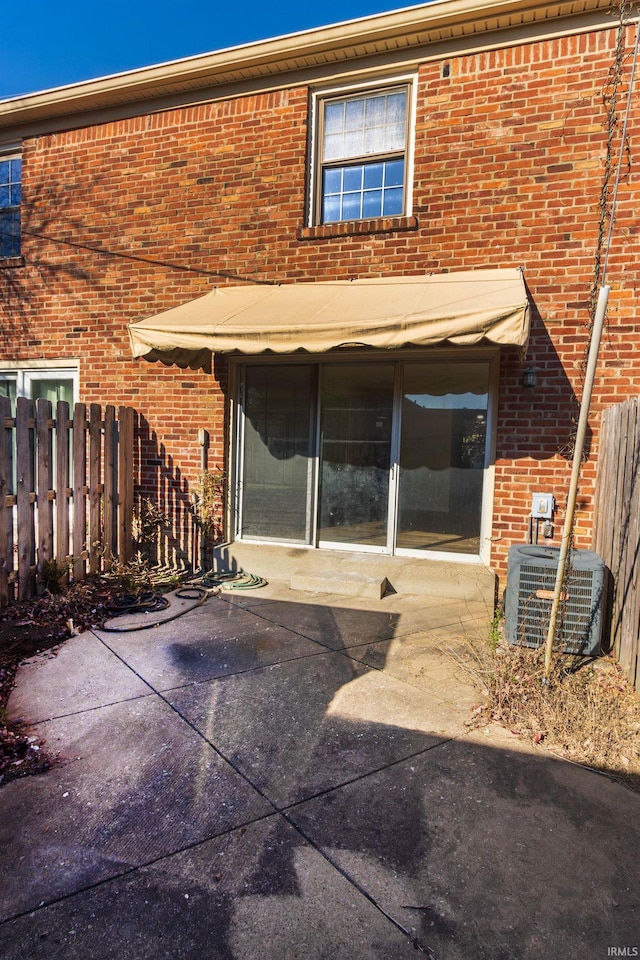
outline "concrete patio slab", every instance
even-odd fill
[[[370,601],[299,594],[294,604],[287,586],[273,584],[249,597],[224,594],[170,623],[145,631],[76,638],[65,658],[44,656],[18,673],[21,712],[29,722],[50,712],[54,718],[34,728],[63,759],[44,775],[8,783],[1,790],[0,955],[10,960],[199,959],[399,960],[420,954],[438,960],[554,960],[567,955],[596,960],[640,943],[637,865],[640,849],[640,796],[599,775],[560,760],[492,725],[470,732],[464,721],[480,694],[457,659],[472,636],[486,637],[490,619],[483,604],[399,596]]]
[[[342,654],[328,653],[298,660],[220,680],[166,692],[168,701],[208,739],[213,740],[221,753],[279,807],[318,793],[431,747],[447,734],[433,735],[434,717],[421,693],[380,672],[372,671]]]
[[[474,662],[469,656],[469,647],[467,638],[457,634],[452,630],[437,629],[398,636],[386,642],[351,647],[349,653],[352,658],[407,683],[420,688],[432,699],[440,699],[444,702],[461,705],[465,710],[479,702],[480,693],[478,685],[480,672],[474,673]]]
[[[370,960],[371,956],[407,960],[417,955],[407,936],[399,930],[290,825],[278,816],[255,823],[105,883],[0,927],[0,955],[6,960],[48,960],[59,956],[69,960],[119,960],[123,957],[192,960],[305,960],[324,957],[334,960]]]
[[[59,647],[36,656],[21,665],[9,703],[8,716],[12,722],[26,714],[33,723],[150,694],[150,688],[111,652],[93,633],[86,631],[80,635],[72,637]]]
[[[66,895],[198,841],[270,813],[274,809],[162,700],[154,696],[90,710],[36,726],[35,732],[46,739],[47,749],[61,755],[59,764],[45,775],[12,782],[3,787],[0,797],[0,844],[3,866],[0,876],[0,918],[4,918]]]
[[[264,665],[321,652],[312,641],[269,620],[260,618],[218,597],[214,597],[179,620],[161,624],[151,629],[131,634],[94,631],[114,653],[126,658],[127,664],[155,689],[161,691],[177,686],[254,669]]]
[[[640,845],[637,796],[591,772],[556,760],[502,735],[500,747],[491,736],[481,734],[453,741],[291,809],[287,816],[341,869],[402,925],[416,925],[418,938],[440,960],[507,960],[537,960],[541,957],[607,957],[610,945],[638,943],[640,903],[637,881],[637,855]]]
[[[336,595],[307,594],[278,590],[274,597],[260,591],[247,596],[225,595],[221,599],[229,604],[255,613],[265,619],[314,639],[332,649],[346,649],[362,643],[388,639],[423,630],[431,631],[440,628],[448,634],[474,635],[480,624],[485,636],[492,616],[483,603],[441,600],[437,602],[413,597],[385,597],[378,602],[356,597],[348,598]]]

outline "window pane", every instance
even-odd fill
[[[340,221],[340,197],[332,196],[330,197],[325,197],[323,201],[322,221],[326,223]]]
[[[348,194],[344,196],[343,200],[342,215],[342,219],[349,220],[361,218],[361,193],[355,194]]]
[[[393,160],[395,161],[390,161],[385,164],[385,186],[402,186],[404,182],[404,160]]]
[[[384,197],[383,216],[398,216],[402,214],[403,208],[403,203],[402,188],[393,188],[384,192]]]
[[[362,188],[363,166],[359,165],[357,166],[344,168],[344,182],[343,189],[345,192],[356,191],[360,191]]]
[[[0,380],[0,396],[8,397],[13,405],[15,403],[16,395],[16,382],[15,378],[4,378]]]
[[[362,129],[355,131],[347,132],[344,139],[343,157],[356,157],[361,155],[366,152],[364,147],[365,139],[365,135]]]
[[[345,106],[344,102],[339,102],[335,103],[327,103],[325,108],[324,119],[324,125],[325,135],[329,134],[342,133],[344,129],[344,118]]]
[[[355,97],[351,99],[325,102],[324,110],[323,160],[347,159],[365,154],[404,150],[406,130],[406,90]]]
[[[342,180],[343,168],[330,168],[324,171],[324,194],[332,194],[341,192],[342,188]]]
[[[380,216],[382,212],[382,190],[373,190],[371,191],[367,191],[364,195],[363,214],[365,218],[368,218]]]
[[[346,105],[345,118],[346,129],[351,130],[361,130],[363,126],[365,114],[365,101],[361,99],[356,100],[347,101]]]
[[[49,400],[53,404],[60,400],[69,402],[70,407],[73,407],[73,379],[56,379],[31,377],[30,382],[30,387],[31,399],[35,400],[40,399],[44,399]]]
[[[367,126],[378,125],[384,124],[386,109],[386,96],[377,96],[368,98],[367,103],[366,118]]]
[[[19,210],[12,209],[4,210],[0,210],[0,257],[15,257],[20,255],[20,214]]]
[[[364,169],[364,185],[365,189],[380,187],[383,185],[383,171],[384,167],[383,163],[374,163],[367,165]]]
[[[325,365],[322,376],[321,419],[321,465],[319,539],[334,542],[356,543],[380,546],[386,544],[394,378],[393,364]]]
[[[20,255],[20,212],[19,207],[21,200],[21,169],[22,163],[20,158],[7,158],[0,161],[0,257],[14,257]]]
[[[400,92],[389,94],[387,98],[387,123],[392,124],[404,123],[406,111],[406,91],[400,91]]]
[[[323,160],[328,161],[342,158],[344,155],[344,135],[341,133],[337,134],[325,134],[323,154]]]

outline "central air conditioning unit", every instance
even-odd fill
[[[506,639],[510,644],[538,647],[546,643],[560,550],[556,547],[532,545],[515,545],[510,548],[508,559],[507,584],[505,596],[505,617]],[[568,557],[556,632],[556,641],[566,653],[596,656],[601,652],[607,583],[607,569],[603,561],[595,552],[584,550],[572,550]]]

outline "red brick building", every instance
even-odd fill
[[[139,412],[140,491],[173,513],[175,551],[188,534],[190,491],[202,463],[198,431],[209,431],[209,466],[223,468],[228,478],[226,539],[484,565],[503,575],[509,545],[527,538],[533,493],[550,493],[556,498],[552,543],[559,542],[591,315],[591,295],[600,282],[612,189],[629,89],[635,28],[600,0],[539,4],[528,1],[440,0],[434,3],[0,102],[0,376],[4,391],[130,405]],[[638,394],[638,211],[640,192],[632,161],[639,110],[637,96],[631,108],[606,278],[612,289],[590,421],[590,439],[576,515],[576,545],[591,547],[599,419],[603,407]],[[204,337],[209,303],[191,300],[238,286],[238,306],[215,306],[218,325],[189,355],[181,338],[193,319]],[[129,325],[158,316],[168,338],[150,361],[132,357]],[[353,281],[355,326],[340,298],[317,316],[314,296],[336,281]],[[455,296],[429,311],[429,278],[449,277]],[[292,336],[276,339],[279,316],[294,318]],[[527,289],[506,311],[500,289]],[[333,334],[314,339],[324,316]],[[399,301],[385,307],[392,279]],[[415,333],[414,293],[421,305]]]

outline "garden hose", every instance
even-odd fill
[[[172,621],[201,605],[213,593],[207,586],[193,585],[175,590],[175,598],[198,601],[193,606],[160,620],[152,619],[139,624],[124,626],[109,626],[105,624],[96,628],[103,632],[132,632],[159,626]],[[170,600],[151,591],[138,596],[128,595],[117,599],[109,605],[108,610],[111,619],[131,613],[153,613],[167,609],[170,605]]]
[[[230,590],[243,590],[256,589],[267,585],[268,581],[262,577],[242,571],[228,572],[218,572],[211,570],[199,577],[197,580],[207,586],[223,588]]]

